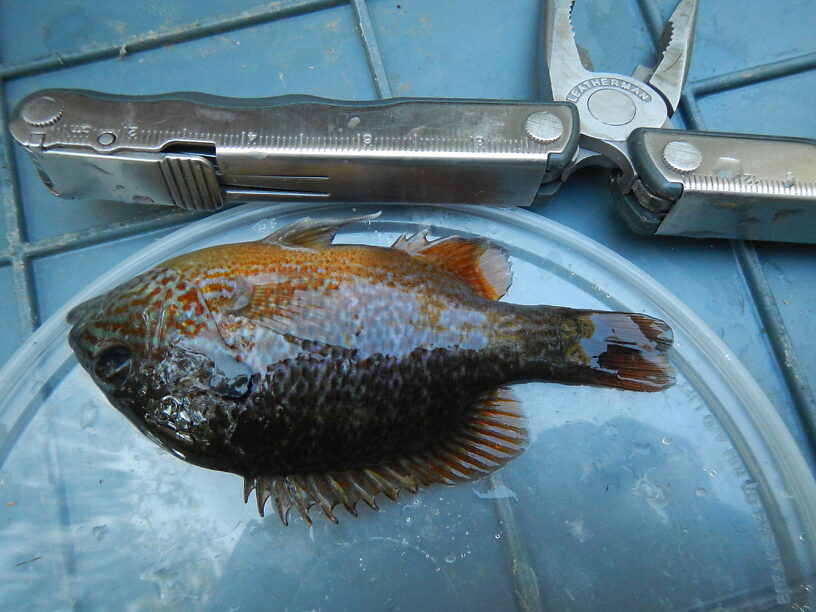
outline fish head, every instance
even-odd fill
[[[194,284],[172,269],[154,269],[73,308],[66,317],[70,326],[69,343],[79,362],[113,405],[148,437],[174,454],[193,463],[224,470],[214,446],[220,444],[235,412],[247,398],[257,377],[247,366],[235,358],[221,337],[212,314]]]

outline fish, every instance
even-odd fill
[[[339,228],[376,218],[377,214],[337,219],[300,219],[260,240],[209,247],[172,258],[69,311],[69,343],[78,360],[110,402],[147,437],[180,459],[201,467],[234,473],[244,478],[244,503],[254,490],[259,514],[263,516],[269,498],[285,526],[293,506],[308,525],[314,506],[336,524],[338,505],[355,517],[359,501],[377,510],[379,494],[396,501],[399,492],[474,481],[498,470],[523,452],[529,440],[524,411],[510,389],[513,384],[531,381],[606,387],[627,391],[654,392],[669,388],[675,380],[667,355],[674,337],[664,321],[642,314],[501,302],[512,281],[511,263],[506,249],[484,237],[446,236],[429,240],[427,230],[401,236],[389,247],[333,243]]]

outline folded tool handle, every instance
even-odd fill
[[[816,243],[816,140],[655,129],[638,129],[630,137],[628,143],[636,177],[632,185],[624,185],[620,178],[613,180],[624,217],[633,229],[641,233],[811,243]]]
[[[39,92],[20,102],[9,125],[15,140],[28,149],[46,185],[58,196],[172,205],[188,209],[211,210],[232,202],[298,200],[341,202],[424,203],[452,203],[530,205],[541,183],[555,180],[577,149],[576,110],[569,104],[474,100],[396,99],[372,102],[345,102],[302,96],[255,99],[235,99],[187,93],[150,97],[113,96],[88,91],[52,90]]]

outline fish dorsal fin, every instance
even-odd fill
[[[420,485],[429,486],[435,483],[450,485],[476,480],[497,470],[524,451],[528,438],[523,412],[509,390],[501,388],[481,397],[475,404],[469,417],[452,436],[432,447],[415,453],[411,456],[367,468],[320,473],[250,478],[245,478],[245,503],[254,488],[259,514],[263,517],[266,500],[272,498],[278,514],[284,524],[288,524],[289,511],[294,506],[307,524],[312,524],[309,508],[319,505],[328,519],[337,524],[334,508],[342,504],[353,517],[357,515],[356,504],[361,500],[374,509],[378,509],[376,496],[382,493],[396,502],[401,488],[416,494]]]
[[[431,241],[427,241],[427,231],[421,231],[409,237],[403,233],[391,247],[432,260],[435,264],[461,279],[477,294],[488,299],[497,300],[505,294],[512,281],[512,271],[507,250],[484,238],[465,238],[457,236],[446,237]]]
[[[317,249],[329,246],[340,228],[353,223],[373,220],[382,213],[378,212],[372,214],[353,217],[326,219],[314,219],[307,217],[301,219],[279,229],[259,241],[268,244],[286,245]]]

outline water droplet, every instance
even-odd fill
[[[694,491],[695,496],[700,497],[701,497],[705,496],[707,492],[704,488],[696,488]]]
[[[88,401],[83,406],[80,421],[80,425],[81,429],[86,429],[95,425],[98,412],[97,406],[92,401]]]
[[[92,532],[94,538],[98,541],[102,539],[105,536],[109,529],[107,525],[100,525],[93,527]]]
[[[454,563],[456,559],[456,555],[454,554],[449,554],[444,557],[445,562],[449,563]]]
[[[661,441],[663,445],[669,445],[673,444],[673,440],[672,438],[668,436],[664,436]]]

